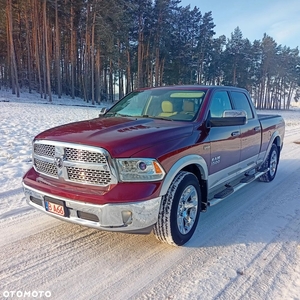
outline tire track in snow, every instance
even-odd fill
[[[300,240],[299,230],[300,224],[300,213],[298,210],[296,213],[286,225],[271,242],[267,244],[262,249],[245,268],[245,270],[237,275],[236,279],[231,282],[218,294],[216,298],[221,299],[245,299],[245,295],[249,299],[284,299],[280,295],[280,288],[276,287],[280,281],[285,283],[284,285],[288,284],[293,276],[293,266],[299,261],[300,255],[299,250],[297,250]]]
[[[0,215],[0,220],[4,220],[5,218],[9,218],[17,215],[26,213],[30,211],[33,211],[34,209],[34,208],[27,206],[25,207],[14,209],[13,209],[7,212]]]
[[[7,197],[10,197],[19,195],[23,193],[23,189],[20,187],[18,188],[17,188],[3,192],[0,193],[0,200],[1,198],[3,199]],[[1,201],[3,201],[2,199]]]
[[[107,233],[61,222],[61,225],[30,236],[19,241],[3,246],[0,254],[0,258],[3,263],[0,278],[3,290],[13,290],[17,286],[24,289],[34,289],[42,287],[47,290],[51,289],[57,300],[64,289],[73,286],[73,277],[80,278],[84,284],[90,296],[90,292],[94,287],[98,291],[97,283],[109,283],[108,279],[114,276],[120,271],[128,273],[137,269],[141,261],[134,258],[139,257],[144,259],[148,256],[152,256],[156,257],[156,254],[169,246],[161,244],[152,236],[152,250],[148,251],[148,243],[149,237]],[[73,287],[75,298],[83,294],[82,299],[86,299],[80,285]],[[128,251],[124,252],[124,246],[130,243]],[[65,299],[64,293],[61,299]],[[22,244],[22,248],[17,246]],[[60,284],[58,284],[58,277]]]
[[[0,218],[0,223],[5,221],[6,218],[17,217],[17,215],[19,215],[27,213],[34,210],[34,209],[26,204],[25,198],[22,187],[20,187],[4,192],[0,193],[0,208],[1,206],[0,213],[1,211]],[[15,209],[16,205],[16,201],[20,202],[19,203],[19,207]]]

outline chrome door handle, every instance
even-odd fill
[[[261,127],[260,126],[256,126],[254,129],[254,131],[260,131],[261,129]]]

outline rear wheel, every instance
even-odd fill
[[[268,182],[272,181],[275,177],[277,172],[277,168],[279,160],[279,156],[278,147],[274,144],[273,144],[270,151],[268,158],[261,168],[261,170],[269,169],[268,170],[264,175],[262,175],[259,179],[259,180],[264,182]]]
[[[157,223],[154,225],[154,233],[159,240],[166,243],[179,246],[185,244],[192,236],[196,228],[198,222],[201,204],[201,193],[198,178],[193,174],[188,172],[182,171],[177,174],[177,175],[173,181],[166,195],[162,197],[162,201]]]

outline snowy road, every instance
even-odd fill
[[[51,293],[51,299],[230,299],[300,299],[300,144],[294,143],[300,140],[300,112],[284,112],[287,125],[286,137],[277,176],[272,183],[254,182],[231,197],[202,214],[196,231],[192,239],[183,247],[174,247],[159,243],[153,235],[143,236],[103,232],[59,221],[32,209],[26,205],[21,186],[21,177],[31,164],[31,140],[35,134],[49,127],[79,119],[90,118],[97,115],[98,109],[90,108],[0,102],[1,109],[0,130],[0,259],[0,298],[9,295],[8,299],[20,299],[12,291],[23,293],[27,291],[47,291]]]

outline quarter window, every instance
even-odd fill
[[[252,119],[253,117],[253,113],[247,97],[244,93],[240,92],[231,92],[232,99],[233,103],[235,109],[240,110],[244,110],[247,114],[247,119]]]

